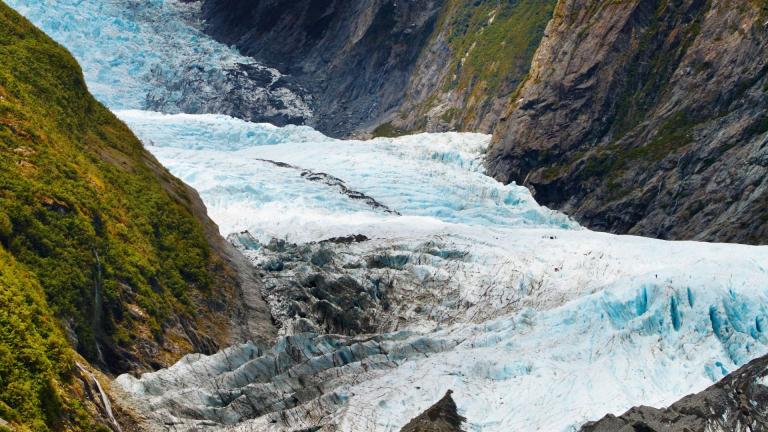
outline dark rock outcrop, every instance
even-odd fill
[[[356,2],[333,0],[273,0],[256,2],[241,0],[205,0],[203,8],[207,31],[221,41],[237,46],[243,52],[290,75],[313,95],[315,117],[310,123],[322,132],[336,136],[372,133],[381,136],[391,136],[416,131],[468,130],[490,132],[529,70],[531,60],[557,1],[526,0],[507,2],[492,0],[413,0],[409,1],[379,0]]]
[[[228,115],[252,122],[267,122],[280,126],[291,124],[303,124],[313,115],[310,108],[311,96],[289,76],[282,75],[272,69],[253,64],[237,63],[224,69],[211,71],[202,69],[196,64],[184,65],[184,68],[169,76],[162,70],[153,70],[148,79],[152,81],[155,88],[147,94],[143,108],[149,110],[170,113],[180,112],[189,113],[218,113]]]
[[[372,124],[385,113],[398,107],[404,95],[412,70],[421,51],[431,35],[443,0],[417,0],[413,1],[375,0],[360,2],[333,0],[270,0],[254,2],[247,0],[206,0],[203,9],[208,32],[221,41],[238,47],[243,52],[294,77],[314,95],[315,128],[332,135],[346,135],[360,127]]]
[[[495,133],[494,142],[488,156],[489,173],[503,182],[514,181],[533,188],[540,203],[566,212],[593,229],[663,238],[764,243],[768,234],[766,173],[768,156],[768,5],[765,1],[641,0],[622,2],[590,0],[526,1],[509,2],[440,0],[347,2],[332,0],[285,1],[205,0],[203,8],[208,33],[289,74],[315,98],[313,126],[335,137],[369,133],[390,136],[417,131],[467,130]]]
[[[764,243],[768,240],[768,48],[768,3],[757,1],[684,0],[680,1],[636,0],[625,2],[561,0],[535,57],[530,76],[498,128],[487,160],[490,173],[501,181],[522,183],[532,188],[539,203],[562,210],[593,229],[662,238]]]
[[[699,393],[687,396],[664,410],[643,406],[633,408],[620,416],[608,415],[599,421],[587,423],[581,428],[581,432],[674,432],[697,431],[722,432],[755,432],[768,430],[768,388],[766,380],[768,373],[768,356],[764,356],[751,362],[727,376],[718,383]]]
[[[456,405],[451,395],[453,393],[450,389],[443,398],[428,409],[423,413],[413,419],[401,429],[401,432],[463,432],[462,425],[466,419],[458,414]]]

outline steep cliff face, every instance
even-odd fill
[[[389,119],[392,130],[409,131],[440,131],[457,130],[490,133],[508,105],[508,101],[526,77],[534,54],[552,14],[556,2],[552,0],[491,1],[487,0],[471,2],[460,0],[445,1],[434,33],[422,52],[408,86],[403,104]]]
[[[766,169],[768,120],[767,45],[768,5],[762,0],[604,1],[600,0],[520,1],[509,2],[441,0],[408,2],[380,1],[360,3],[312,0],[297,2],[274,1],[206,0],[204,8],[208,32],[261,60],[289,72],[317,98],[315,126],[333,136],[367,132],[387,136],[419,131],[465,130],[495,133],[495,143],[488,156],[489,173],[502,181],[523,183],[535,190],[540,203],[563,210],[594,229],[656,237],[762,243],[768,234]]]
[[[274,336],[268,310],[259,295],[259,284],[241,255],[222,239],[195,192],[168,173],[144,148],[124,124],[90,96],[77,63],[69,53],[4,4],[0,4],[0,118],[0,307],[0,418],[20,427],[94,430],[69,387],[77,371],[74,362],[78,357],[70,346],[91,363],[107,371],[145,370],[169,365],[188,352],[215,352],[219,347],[251,338],[269,340]]]
[[[534,59],[530,76],[496,131],[488,159],[489,172],[502,181],[523,183],[533,188],[540,203],[563,210],[594,229],[666,238],[765,243],[768,239],[768,113],[768,3],[763,1],[639,0],[625,2],[561,0]]]
[[[331,135],[347,135],[362,126],[371,125],[383,114],[399,106],[418,56],[431,35],[443,0],[418,0],[414,1],[376,0],[361,2],[334,0],[271,0],[255,2],[244,0],[206,0],[203,9],[208,31],[220,40],[237,46],[244,53],[290,74],[312,93],[315,116],[313,126]]]
[[[332,0],[270,1],[252,2],[241,0],[205,0],[203,8],[207,31],[224,42],[235,45],[245,53],[280,69],[310,91],[315,101],[313,126],[328,134],[340,136],[373,131],[374,135],[396,135],[416,131],[470,130],[490,132],[507,105],[507,100],[527,75],[531,60],[555,5],[555,0],[538,1],[526,0],[515,1],[481,0],[476,1],[440,0],[344,2]]]

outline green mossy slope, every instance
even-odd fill
[[[412,78],[407,99],[394,118],[380,127],[402,131],[433,131],[452,130],[489,132],[503,113],[510,100],[514,98],[517,90],[527,78],[532,59],[541,41],[556,4],[556,0],[515,0],[511,1],[481,0],[469,2],[461,0],[445,0],[429,45],[423,49],[416,72]],[[381,135],[381,130],[376,130],[373,135]]]
[[[97,430],[81,402],[73,393],[71,386],[75,366],[74,355],[46,303],[43,291],[34,276],[26,270],[0,245],[0,417],[20,431],[71,430]]]
[[[85,422],[65,419],[77,418],[76,402],[69,403],[64,390],[75,354],[68,347],[69,343],[90,362],[113,372],[168,363],[196,345],[169,331],[172,326],[190,328],[207,318],[205,307],[224,310],[233,282],[229,269],[205,234],[211,230],[196,197],[152,158],[126,126],[89,94],[80,69],[70,54],[6,5],[0,3],[0,210],[0,418],[21,423],[33,430],[61,430],[72,427],[92,430]],[[136,346],[158,346],[156,356],[140,356]],[[220,321],[206,324],[210,328],[223,327]]]

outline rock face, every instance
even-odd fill
[[[732,373],[716,384],[699,393],[687,396],[666,409],[659,409],[643,406],[633,408],[620,416],[609,415],[598,421],[585,424],[581,429],[582,432],[630,432],[634,431],[657,432],[709,431],[714,432],[744,432],[768,430],[768,355],[753,361]]]
[[[457,130],[490,133],[528,73],[533,55],[543,35],[544,30],[551,17],[556,0],[480,1],[449,0],[445,2],[440,14],[440,20],[428,45],[424,47],[408,86],[403,104],[388,120],[393,131],[440,131]]]
[[[495,142],[487,158],[489,173],[503,182],[514,181],[533,188],[540,203],[565,211],[593,229],[665,238],[763,243],[768,235],[768,222],[765,218],[768,115],[767,41],[768,7],[764,1],[642,0],[619,2],[589,0],[525,1],[514,2],[439,0],[358,2],[205,0],[203,8],[207,32],[261,61],[285,70],[314,97],[315,127],[336,137],[360,133],[389,136],[418,131],[468,130],[494,133]]]
[[[225,43],[236,45],[242,52],[291,75],[313,95],[315,118],[312,125],[328,135],[341,136],[374,130],[374,135],[396,135],[411,131],[479,130],[489,132],[506,107],[506,101],[526,76],[533,55],[554,7],[555,0],[540,1],[526,0],[516,2],[440,0],[346,2],[334,0],[273,0],[258,2],[239,0],[205,0],[203,10],[208,32]]]
[[[449,390],[443,398],[417,417],[412,420],[401,429],[401,432],[462,432],[462,423],[466,420],[457,413],[457,407],[452,397],[452,391]]]
[[[362,2],[331,0],[272,0],[256,2],[244,0],[209,0],[204,3],[204,16],[210,33],[223,42],[238,46],[242,52],[294,76],[315,95],[314,108],[318,117],[313,125],[322,131],[334,135],[346,135],[361,125],[366,125],[399,105],[417,58],[432,32],[442,0],[421,0],[411,1],[377,0]]]
[[[539,203],[563,210],[594,229],[664,238],[765,243],[768,238],[768,175],[768,5],[763,1],[716,1],[688,0],[673,2],[638,0],[626,2],[560,0],[533,62],[530,76],[497,129],[487,162],[490,173],[501,181],[522,183],[534,189]]]

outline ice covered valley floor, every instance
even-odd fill
[[[221,229],[261,270],[267,298],[283,335],[274,346],[240,345],[212,356],[190,355],[171,368],[135,378],[124,374],[116,382],[160,423],[176,429],[297,430],[395,431],[451,390],[470,431],[569,431],[590,420],[640,404],[664,406],[689,393],[703,389],[743,363],[768,351],[768,248],[691,242],[671,242],[587,231],[563,215],[538,206],[526,188],[499,183],[484,175],[481,160],[490,137],[474,134],[430,134],[366,141],[335,141],[305,127],[277,127],[213,115],[168,115],[139,111],[119,111],[119,115],[167,168],[198,190]]]

